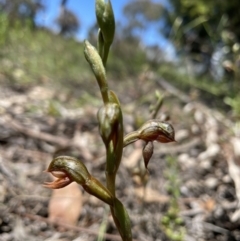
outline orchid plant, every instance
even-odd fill
[[[55,189],[62,188],[68,185],[72,182],[76,182],[82,186],[85,191],[101,200],[110,206],[111,213],[114,221],[123,241],[132,241],[131,222],[127,211],[121,201],[116,197],[115,186],[116,177],[121,160],[124,147],[133,143],[141,139],[145,144],[142,152],[146,169],[153,152],[153,141],[165,143],[174,141],[174,130],[171,124],[155,119],[150,120],[143,124],[139,129],[124,136],[123,120],[121,107],[117,95],[111,90],[109,90],[106,75],[106,67],[109,51],[114,38],[115,26],[114,14],[110,0],[106,2],[103,0],[96,0],[95,4],[96,10],[96,16],[99,27],[97,49],[86,40],[84,42],[84,55],[92,70],[98,83],[100,89],[103,102],[103,106],[99,110],[97,116],[99,127],[99,131],[106,149],[106,186],[90,174],[83,162],[73,157],[65,156],[60,156],[52,160],[47,171],[57,178],[52,182],[46,182],[45,187]]]

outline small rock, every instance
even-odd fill
[[[189,113],[192,112],[194,108],[194,104],[190,102],[191,103],[187,103],[183,108],[183,110],[185,113]]]
[[[236,222],[240,220],[240,209],[237,209],[230,217],[231,222]]]
[[[210,145],[207,150],[208,151],[208,155],[211,157],[213,157],[217,155],[220,151],[220,149],[219,145],[215,143],[215,144]]]
[[[207,131],[206,140],[205,140],[207,145],[212,145],[210,144],[214,143],[218,142],[219,137],[217,132],[218,131],[212,128],[209,130],[210,129],[206,129]]]
[[[206,187],[210,188],[211,189],[215,189],[218,185],[218,179],[214,177],[210,177],[206,179],[205,182]]]
[[[224,214],[224,211],[222,207],[219,206],[214,210],[213,215],[215,219],[217,219],[222,218]]]
[[[189,137],[189,131],[187,129],[183,129],[178,131],[175,133],[175,139],[179,142]]]
[[[185,186],[181,186],[180,189],[181,194],[187,197],[189,196],[189,191],[187,187]]]
[[[183,153],[178,156],[178,160],[180,163],[184,163],[185,162],[190,158],[188,154],[187,153]]]
[[[196,165],[196,161],[195,158],[190,157],[187,153],[183,153],[179,155],[178,160],[181,166],[182,167],[184,168],[182,169],[186,169],[194,167]]]
[[[212,166],[212,163],[210,159],[206,159],[202,161],[201,161],[199,165],[200,169],[205,170],[210,170]]]
[[[198,157],[199,160],[203,160],[208,159],[214,157],[220,152],[220,148],[218,144],[214,143],[210,145],[206,150],[206,151],[200,153]]]
[[[194,124],[191,126],[191,131],[194,135],[195,133],[195,135],[200,133],[200,129],[198,125]]]
[[[196,110],[194,114],[194,117],[197,123],[199,124],[203,124],[205,120],[204,115],[201,111],[197,110]]]
[[[231,183],[232,181],[231,177],[227,174],[228,175],[223,176],[222,181],[225,183]]]

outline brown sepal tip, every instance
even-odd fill
[[[66,175],[67,174],[61,171],[51,171],[53,172],[46,170],[43,172],[49,172],[58,179],[53,180],[55,181],[49,182],[45,182],[43,185],[44,187],[54,189],[59,189],[64,187],[70,184],[73,181]]]

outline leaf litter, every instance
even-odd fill
[[[69,186],[70,190],[64,188],[53,192],[41,186],[50,177],[43,173],[52,157],[62,154],[70,154],[84,161],[91,173],[104,183],[104,147],[98,134],[96,114],[101,103],[92,106],[87,104],[80,107],[71,107],[64,98],[60,100],[56,90],[43,86],[37,86],[26,90],[22,93],[7,86],[1,86],[0,97],[0,203],[0,241],[23,240],[52,240],[56,241],[65,240],[97,240],[100,228],[105,212],[104,204],[87,194],[78,185]],[[176,132],[176,143],[170,144],[164,144],[154,143],[154,153],[148,165],[148,175],[143,170],[142,145],[141,140],[125,148],[123,159],[117,179],[117,189],[118,195],[128,209],[132,224],[134,239],[141,241],[170,240],[165,233],[160,223],[170,205],[171,196],[167,189],[168,181],[165,174],[167,169],[166,160],[168,156],[175,158],[178,166],[177,179],[179,180],[180,196],[178,200],[179,211],[178,215],[183,219],[186,232],[184,240],[240,240],[239,224],[240,220],[239,202],[240,196],[240,160],[239,147],[240,139],[239,132],[233,121],[198,101],[191,101],[182,94],[183,98],[179,98],[179,91],[175,94],[174,88],[164,87],[153,81],[151,88],[156,88],[169,93],[167,99],[159,113],[159,117],[165,114],[169,115]],[[139,110],[134,113],[128,110],[128,103],[123,103],[124,123],[127,130],[133,130],[138,128],[136,119],[140,117],[146,120],[151,117],[139,115],[148,111],[148,105],[139,106],[136,97],[140,95],[130,92],[128,99],[132,100],[129,106],[138,106]],[[109,215],[106,230],[105,240],[120,240],[112,220]],[[57,110],[49,113],[49,103],[54,99],[58,104],[52,107]],[[118,94],[123,101],[127,87]],[[141,90],[141,94],[148,96],[150,92]]]

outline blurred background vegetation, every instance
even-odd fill
[[[239,14],[240,4],[239,0],[222,1],[204,0],[193,1],[189,0],[169,0],[163,5],[161,1],[145,0],[133,0],[127,2],[122,12],[124,23],[117,23],[116,36],[107,68],[109,77],[114,80],[120,80],[137,79],[142,73],[149,71],[166,80],[186,92],[193,98],[201,98],[216,107],[221,107],[223,111],[229,111],[235,118],[240,116],[240,21]],[[18,88],[25,88],[38,84],[58,84],[62,87],[70,88],[83,85],[92,86],[86,80],[92,76],[83,55],[83,49],[82,42],[76,40],[76,34],[81,27],[81,16],[77,16],[67,8],[67,0],[61,0],[59,8],[59,15],[55,20],[61,30],[57,34],[46,28],[38,26],[35,21],[37,13],[45,8],[44,1],[40,0],[0,0],[0,83]],[[149,45],[141,40],[150,28],[172,45],[175,52],[170,54],[158,45]],[[97,28],[95,24],[88,31],[88,39],[95,45]]]

